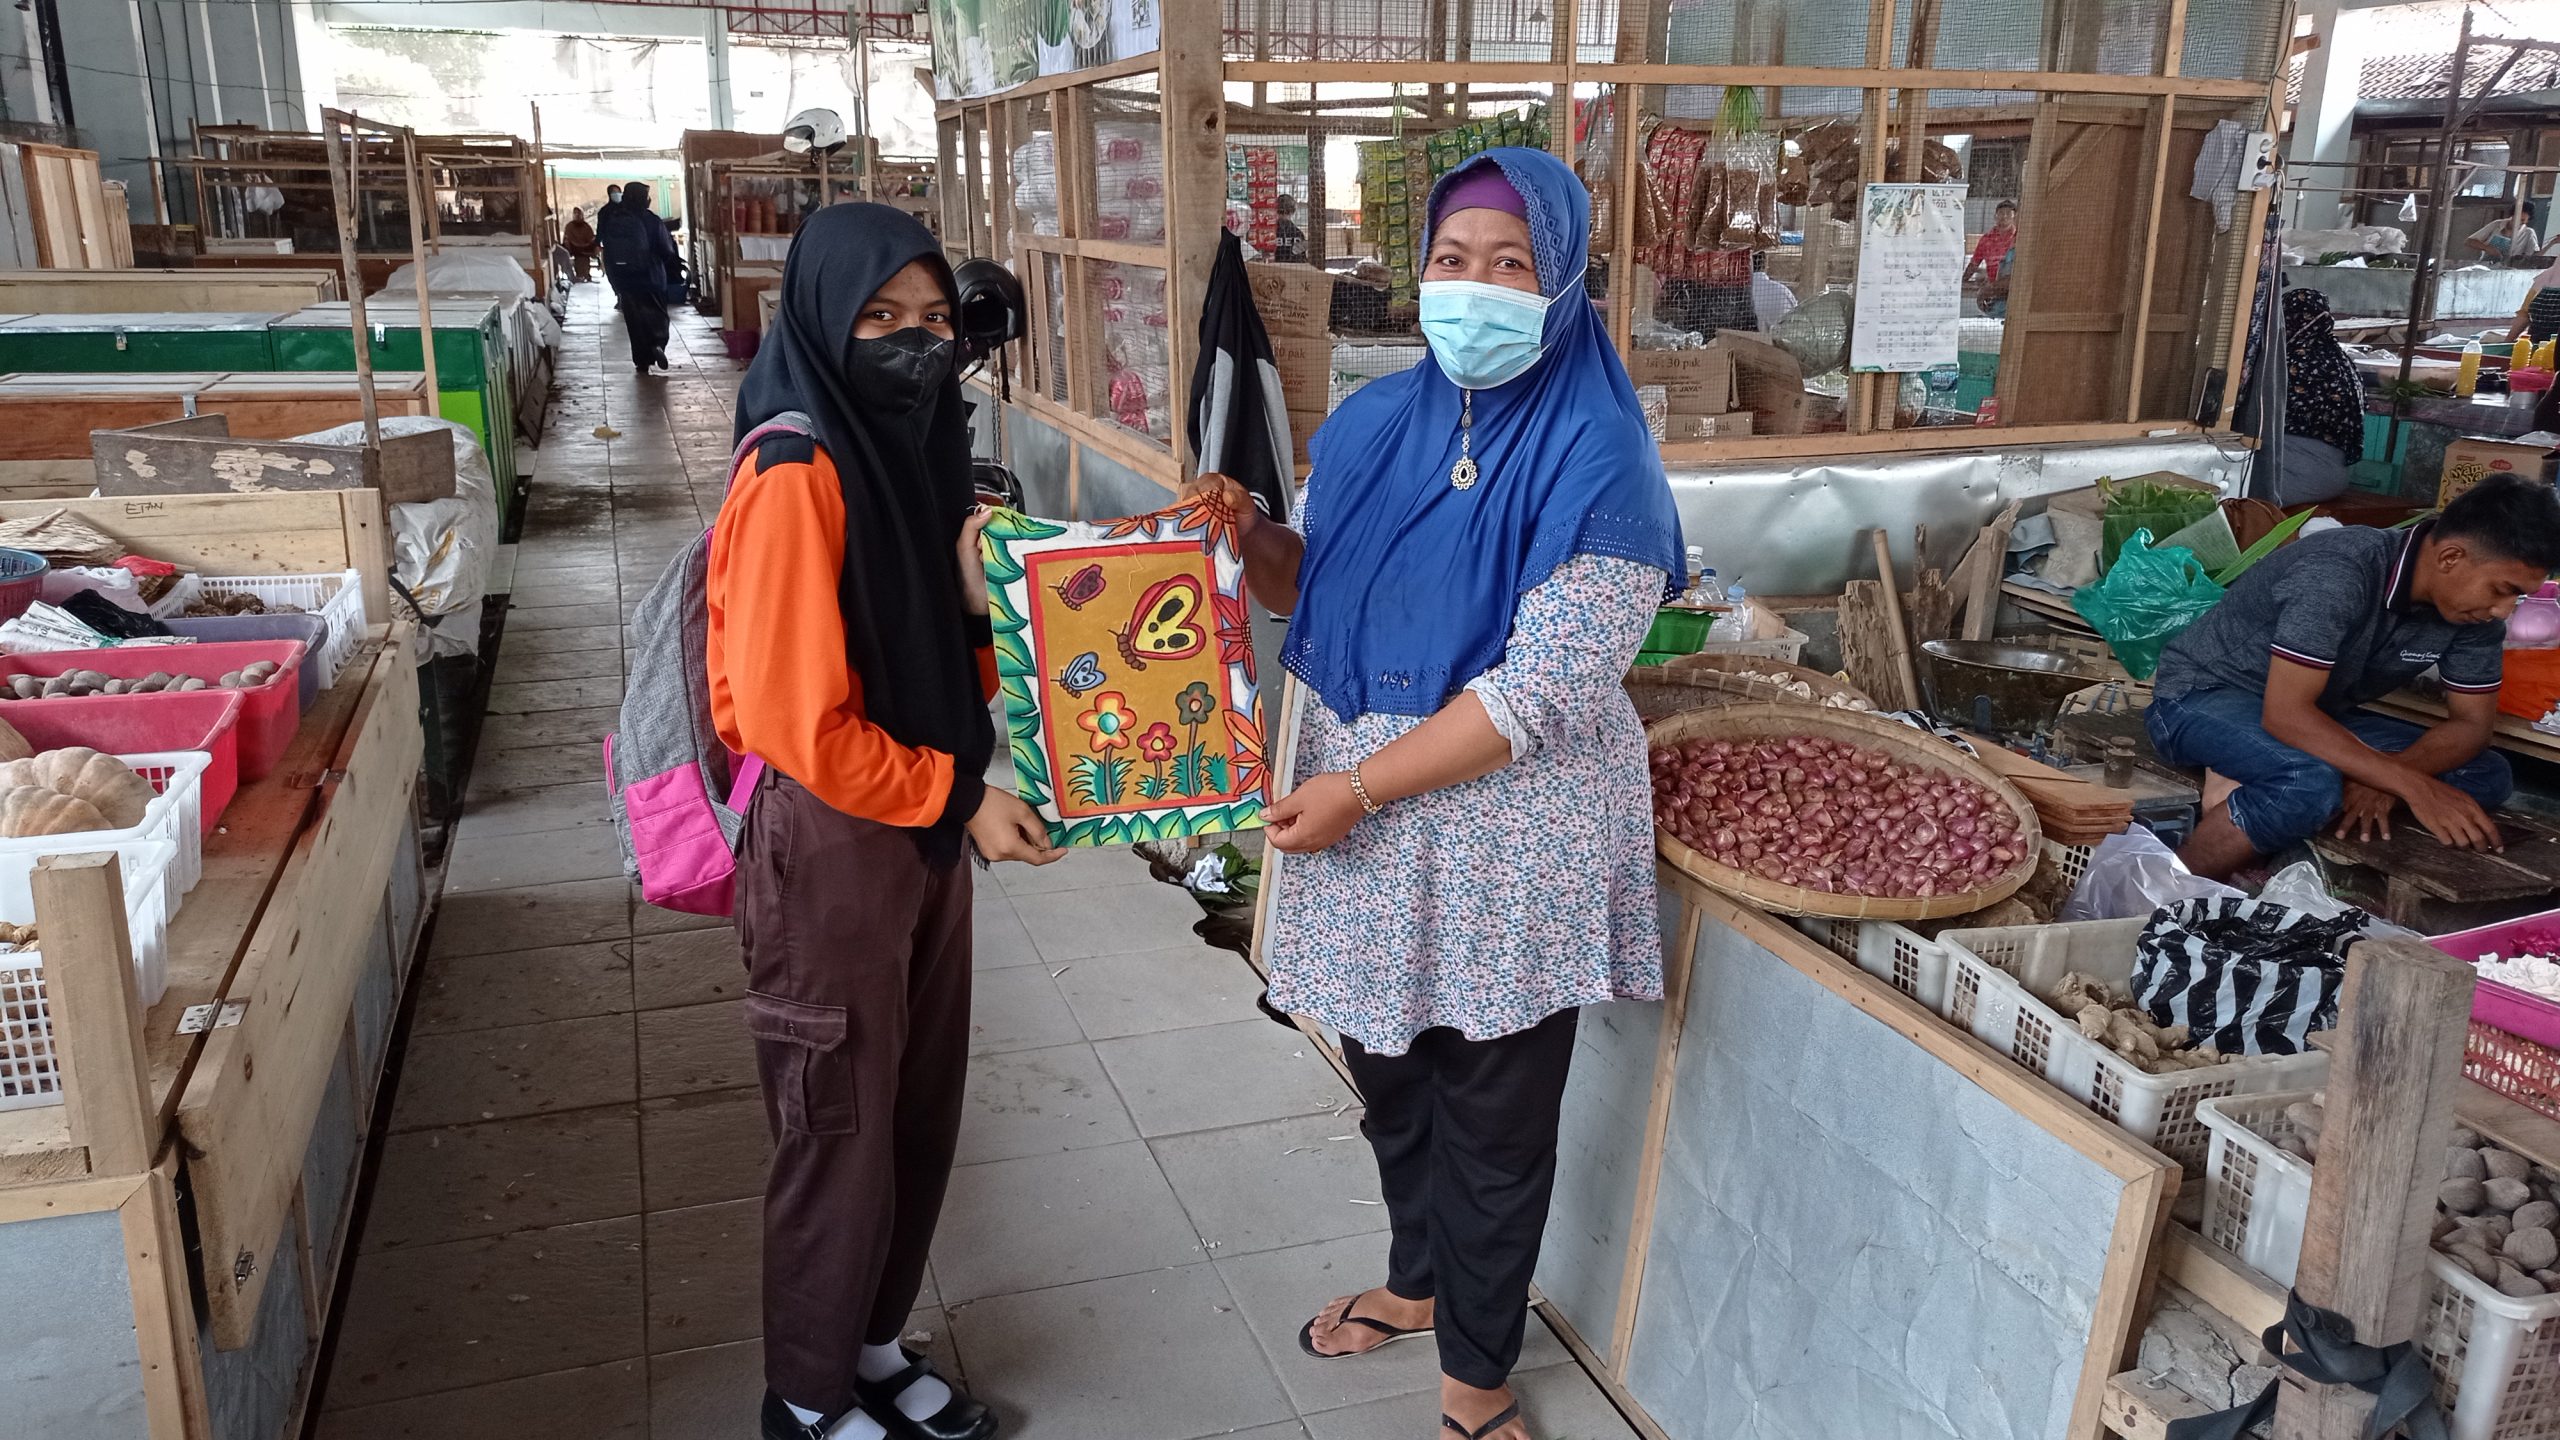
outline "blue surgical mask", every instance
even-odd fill
[[[1452,280],[1425,282],[1419,288],[1421,329],[1444,374],[1462,389],[1477,390],[1496,388],[1524,374],[1543,352],[1543,323],[1550,299],[1537,294],[1483,282]]]

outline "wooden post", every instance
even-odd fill
[[[1923,695],[1917,680],[1911,649],[1911,634],[1905,618],[1887,532],[1880,528],[1869,532],[1881,587],[1881,606],[1890,631],[1887,637],[1888,650],[1902,693],[1909,705],[1923,704]],[[1915,552],[1915,583],[1921,566],[1920,559]]]
[[[431,292],[427,272],[428,251],[425,218],[421,211],[420,170],[413,130],[403,126],[400,131],[411,231],[413,279],[421,334],[422,368],[426,377],[430,414],[440,414],[440,391],[437,373]],[[429,209],[433,206],[432,190],[424,198]],[[368,443],[378,450],[378,437]]]
[[[2475,978],[2471,966],[2415,941],[2384,940],[2358,943],[2349,953],[2326,1091],[2326,1113],[2295,1289],[2304,1301],[2344,1316],[2362,1345],[2384,1346],[2412,1339],[2425,1306],[2426,1257],[2454,1114]],[[2363,1435],[2376,1397],[2351,1387],[2315,1385],[2288,1370],[2274,1425],[2275,1440],[2356,1440]]]
[[[1189,402],[1192,374],[1198,360],[1198,326],[1224,220],[1226,190],[1222,20],[1220,7],[1194,3],[1166,7],[1163,12],[1160,91],[1167,192],[1168,380],[1167,408],[1172,429],[1171,444],[1179,466],[1187,473],[1195,459],[1189,437]]]
[[[150,1085],[118,856],[108,853],[41,857],[31,878],[56,1050],[73,1140],[87,1147],[92,1174],[123,1174],[147,1171],[157,1148]]]
[[[334,108],[323,111],[322,128],[331,181],[333,206],[339,234],[342,268],[349,306],[360,409],[370,459],[378,469],[380,434],[361,268],[357,250],[353,201],[353,159],[344,152],[342,130],[352,118]],[[437,397],[430,386],[429,404],[432,411]]]

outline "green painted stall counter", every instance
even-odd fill
[[[30,314],[0,324],[0,372],[59,372],[64,373],[267,370],[277,366],[268,331],[279,317],[272,313],[137,312],[80,314]]]
[[[513,377],[502,312],[492,301],[445,299],[433,303],[439,415],[469,426],[479,439],[490,464],[502,517],[514,515],[518,488]],[[323,302],[277,320],[273,328],[274,368],[285,370],[353,370],[355,361],[347,302]],[[413,371],[425,368],[415,303],[387,295],[368,301],[368,343],[375,368]]]

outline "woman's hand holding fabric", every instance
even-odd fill
[[[966,611],[970,616],[986,616],[991,612],[981,535],[994,514],[991,506],[977,505],[964,520],[957,544],[957,563]]]
[[[1047,826],[1037,813],[1014,793],[990,787],[966,828],[979,853],[990,861],[1015,861],[1042,866],[1061,858],[1063,852],[1049,845]]]
[[[1267,815],[1266,839],[1273,847],[1287,853],[1309,853],[1326,849],[1344,838],[1365,813],[1346,773],[1334,772],[1311,777],[1271,806]]]
[[[1240,549],[1259,526],[1264,517],[1249,491],[1236,478],[1217,472],[1203,472],[1184,481],[1179,493],[1182,498],[1203,498],[1221,507],[1232,520]]]

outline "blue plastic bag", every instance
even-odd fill
[[[2162,647],[2219,601],[2224,593],[2191,550],[2183,547],[2156,547],[2151,532],[2143,527],[2129,536],[2103,581],[2073,593],[2073,608],[2107,641],[2119,661],[2136,680],[2148,680],[2155,671]]]

